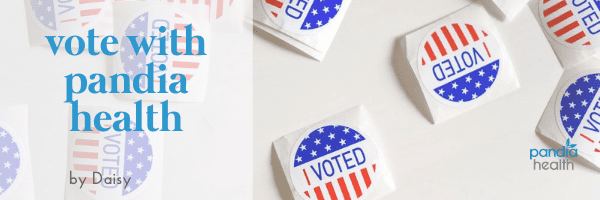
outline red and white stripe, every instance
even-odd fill
[[[77,8],[80,12],[74,17],[65,19],[61,19],[56,23],[78,23],[82,25],[80,26],[86,26],[90,21],[94,21],[100,13],[101,13],[102,9],[106,9],[106,7],[111,7],[109,6],[105,6],[106,4],[105,2],[110,0],[75,0],[77,4]]]
[[[94,172],[100,171],[97,163],[100,163],[99,152],[103,151],[99,145],[101,137],[99,132],[95,127],[91,127],[91,131],[83,131],[79,132],[75,141],[74,142],[72,154],[70,159],[74,160],[72,168],[73,176],[78,177],[87,177],[84,183],[87,185],[85,189],[87,189],[91,194],[96,194],[96,190],[92,189],[97,185],[92,184],[93,179],[90,175]],[[110,127],[113,125],[103,125],[106,127]],[[97,164],[90,164],[95,163]]]
[[[234,0],[166,0],[166,1],[171,3],[190,4],[203,4],[209,6],[209,21],[211,21],[219,19],[225,15],[232,7],[234,2]]]
[[[476,29],[475,27],[470,24],[454,23],[453,24],[441,27],[426,38],[424,45],[420,48],[424,48],[425,54],[421,58],[421,63],[423,66],[429,63],[440,59],[445,56],[477,42],[488,36],[488,35],[485,31]],[[489,58],[491,56],[484,42]]]
[[[305,191],[304,194],[311,199],[324,200],[355,200],[360,198],[365,195],[367,190],[372,186],[374,174],[376,173],[376,163],[371,166],[365,167],[360,170],[338,178],[335,180],[317,186],[313,186],[310,190]],[[310,181],[308,177],[305,172],[305,177],[309,186],[311,186]]]
[[[575,44],[579,46],[586,45],[590,45],[591,43],[587,37],[584,25],[579,21],[577,12],[570,9],[573,8],[573,5],[569,5],[569,1],[563,0],[543,0],[541,12],[543,19],[544,25],[552,32],[548,34],[553,34],[560,39],[570,44]]]

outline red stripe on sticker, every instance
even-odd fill
[[[372,167],[373,167],[373,171],[376,172],[376,164],[373,164]]]
[[[367,170],[367,168],[363,168],[361,171],[361,173],[365,182],[365,183],[367,187],[368,188],[369,188],[371,184],[371,180],[369,174]]]
[[[305,191],[304,194],[308,197],[310,198],[309,192],[307,191]]]
[[[333,187],[332,183],[330,182],[329,181],[326,185],[329,195],[331,199],[332,200],[337,200],[337,196]]]
[[[351,200],[351,198],[348,191],[344,180],[343,177],[341,177],[337,179],[339,185],[345,200]]]
[[[452,50],[452,51],[456,51],[458,48],[448,29],[445,25],[444,27],[441,28],[442,31]]]
[[[303,169],[304,174],[306,179],[309,186],[311,185],[310,181],[308,177],[305,169]]]
[[[103,2],[106,0],[79,0],[79,4],[95,3]]]
[[[176,23],[174,27],[175,27],[175,29],[184,31],[186,30],[185,27],[186,26],[190,24],[182,24]],[[194,25],[193,27],[192,25],[192,30],[195,31]]]
[[[94,127],[89,128],[93,131],[80,131],[83,133],[89,133],[98,134],[101,132],[99,131]]]
[[[89,16],[98,15],[100,13],[101,9],[102,8],[98,8],[96,9],[81,10],[80,12],[80,14],[83,18],[83,16]]]
[[[447,54],[446,50],[441,41],[439,37],[435,31],[432,35],[432,37],[442,56],[448,55]]]
[[[199,51],[198,50],[194,50],[192,49],[191,51],[193,55],[185,55],[188,56],[203,56],[201,55],[197,55]],[[186,49],[177,49],[178,52],[181,52],[185,54],[187,52]]]
[[[75,144],[75,145],[88,146],[97,146],[95,147],[99,146],[99,141],[97,140],[78,139],[76,139]]]
[[[571,43],[571,44],[576,42],[582,38],[584,38],[586,36],[584,32],[582,31],[573,36],[567,39],[566,42]]]
[[[316,194],[318,200],[324,200],[321,190],[319,186],[318,186],[314,188],[314,190]]]
[[[223,14],[223,0],[218,0],[217,3],[217,9],[216,18],[220,18]]]
[[[489,57],[491,58],[491,55],[487,46],[485,42],[483,44]]]
[[[195,62],[187,62],[177,61],[173,61],[173,67],[176,68],[184,68],[197,69],[199,67],[199,63]]]
[[[362,196],[362,192],[360,186],[356,177],[355,172],[354,172],[350,174],[350,178],[354,189],[356,193],[357,197],[361,197]]]
[[[76,21],[76,18],[71,18],[73,19],[62,20],[59,22],[63,23],[67,22]]]
[[[74,164],[74,169],[80,171],[93,171],[91,172],[97,171],[98,167],[97,165],[92,165],[78,164]]]
[[[478,41],[479,39],[479,37],[477,33],[473,27],[472,25],[468,24],[466,24],[466,26],[470,34],[474,41]]]
[[[96,190],[89,190],[89,192],[95,195],[96,194]]]
[[[568,4],[564,0],[560,2],[545,10],[543,12],[544,17],[546,17],[551,14],[564,7]]]
[[[543,3],[546,3],[550,1],[551,0],[544,0]]]
[[[578,27],[579,26],[579,22],[578,21],[574,21],[574,22],[556,31],[555,34],[558,38],[559,37]]]
[[[426,41],[425,45],[425,49],[427,53],[430,58],[431,62],[432,61],[436,60],[436,57],[428,41],[427,43]]]
[[[277,18],[278,16],[278,14],[272,11],[271,10],[272,15]]]
[[[87,25],[89,22],[83,22],[82,25],[83,26]]]
[[[180,43],[186,43],[186,37],[177,37],[177,42]],[[193,37],[191,43],[196,44],[197,44],[199,40],[197,39],[193,39]]]
[[[594,141],[585,135],[581,134],[579,135],[586,139],[592,143],[594,143]]]
[[[467,42],[466,38],[459,25],[455,23],[455,24],[452,25],[455,31],[459,37],[459,40],[460,38],[462,44],[464,45],[462,46],[467,46],[468,44],[468,40]]]
[[[555,26],[561,22],[573,16],[573,15],[572,11],[569,10],[568,12],[564,13],[548,22],[547,23],[548,27],[551,28]]]
[[[73,157],[78,158],[97,159],[98,159],[98,153],[96,152],[84,152],[74,151],[73,153]]]
[[[265,0],[266,2],[267,3],[274,6],[278,8],[282,8],[283,4],[281,1],[275,0]]]

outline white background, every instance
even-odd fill
[[[383,132],[382,136],[398,189],[386,199],[598,199],[598,182],[600,172],[576,163],[574,171],[533,171],[533,161],[529,159],[529,150],[533,148],[558,148],[537,135],[535,128],[562,72],[562,68],[528,7],[524,8],[513,21],[498,27],[515,67],[522,86],[519,90],[446,122],[434,126],[425,116],[422,100],[418,98],[420,91],[413,74],[402,60],[402,53],[397,42],[402,36],[472,3],[468,0],[354,0],[324,61],[320,62],[314,60],[281,41],[257,29],[254,39],[254,199],[268,200],[277,199],[289,199],[290,192],[272,147],[272,142],[280,137],[358,104],[365,104]],[[485,5],[494,17],[503,17],[494,5]],[[542,158],[537,160],[558,162],[559,158]]]
[[[251,181],[252,177],[250,165],[252,161],[251,145],[252,135],[252,48],[251,27],[246,25],[244,33],[217,34],[213,35],[213,41],[227,41],[237,46],[211,46],[212,50],[222,52],[227,51],[231,54],[214,54],[212,58],[227,62],[217,66],[210,66],[208,88],[205,103],[180,103],[170,102],[169,107],[171,111],[178,111],[181,115],[183,132],[171,132],[164,135],[163,199],[246,199],[252,194]],[[64,76],[74,73],[90,74],[95,73],[102,73],[108,76],[112,57],[102,56],[91,56],[86,53],[79,56],[71,56],[62,51],[55,57],[48,47],[29,47],[25,9],[23,0],[4,1],[0,9],[0,67],[0,107],[22,104],[29,104],[29,138],[31,150],[35,195],[37,199],[64,199],[64,192],[67,164],[67,136],[69,112],[67,104],[63,103],[66,98],[66,82]],[[86,93],[74,96],[83,104],[91,105],[116,106],[120,108],[134,108],[133,101],[116,100],[112,94],[92,94]]]

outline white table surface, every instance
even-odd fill
[[[272,149],[272,142],[277,138],[358,104],[364,104],[370,111],[383,133],[382,137],[398,189],[386,199],[598,199],[597,185],[600,172],[576,163],[575,171],[534,171],[532,162],[529,158],[529,150],[533,148],[551,148],[551,143],[546,142],[535,133],[535,128],[562,72],[562,68],[528,7],[523,10],[514,20],[499,27],[501,34],[510,30],[521,34],[502,35],[521,83],[519,90],[449,121],[434,126],[416,105],[423,104],[413,97],[420,89],[412,87],[413,76],[399,60],[402,53],[396,42],[403,36],[473,2],[469,0],[397,0],[393,1],[373,0],[354,0],[324,61],[319,62],[306,56],[283,42],[259,30],[255,32],[254,41],[254,199],[268,200],[289,199],[290,190],[281,174],[281,169]],[[496,8],[487,4],[488,10],[496,17],[503,17]],[[546,161],[559,161],[549,157]]]

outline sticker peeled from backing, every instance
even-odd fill
[[[25,150],[19,138],[16,138],[17,134],[10,129],[9,127],[5,125],[0,123],[0,192],[0,199],[4,199],[17,187],[23,176],[19,173],[23,171],[23,160],[28,159],[23,157],[24,156],[23,151]]]
[[[290,162],[290,173],[294,187],[301,196],[305,199],[354,199],[364,199],[373,189],[373,183],[377,181],[376,165],[379,160],[379,153],[371,138],[367,138],[358,131],[347,126],[337,125],[327,125],[306,133],[295,143]]]
[[[111,2],[110,0],[25,0],[28,2],[34,18],[40,28],[54,35],[69,35],[79,33],[93,28],[100,20],[109,7]]]
[[[164,78],[167,86],[175,82],[180,82],[183,76],[177,76],[172,81],[171,76],[175,74],[182,74],[188,85],[193,85],[193,82],[200,79],[206,80],[208,65],[208,58],[204,55],[197,55],[198,52],[203,53],[205,46],[198,44],[199,40],[196,36],[204,37],[207,31],[196,25],[192,19],[183,12],[178,12],[162,7],[156,6],[147,11],[143,11],[135,15],[127,21],[118,36],[121,40],[120,49],[117,55],[117,64],[121,72],[128,74],[133,82],[136,75],[146,73],[153,73],[152,77],[141,76],[139,83],[141,88],[145,89],[151,86],[156,91],[163,87],[161,85],[160,77],[166,75]],[[137,36],[136,41],[140,44],[144,37],[148,44],[152,40],[152,36],[156,37],[154,44],[147,54],[141,47],[137,55],[127,36]],[[177,30],[178,37],[176,42],[177,46],[176,51],[182,54],[177,56],[171,54],[173,48],[170,35],[173,29]],[[160,37],[164,37],[166,46],[164,55],[160,55],[161,48],[157,48],[160,42]],[[187,52],[186,41],[190,40],[190,52],[194,55],[184,55]],[[191,38],[187,38],[186,27],[191,24]],[[148,70],[148,63],[153,63],[153,69]],[[177,83],[177,88],[181,85]],[[160,66],[164,63],[164,67]]]
[[[427,91],[438,100],[448,105],[457,106],[480,100],[490,93],[496,80],[499,70],[501,70],[503,54],[498,40],[486,30],[481,29],[473,24],[465,23],[449,23],[438,27],[431,31],[423,40],[419,48],[418,55],[418,69],[421,80]]]
[[[299,34],[308,34],[312,33],[316,30],[321,30],[334,19],[342,7],[343,0],[289,0],[261,0],[266,13],[274,22],[274,23],[288,31]]]
[[[572,144],[577,144],[577,149],[592,156],[600,156],[600,73],[590,73],[585,75],[571,78],[561,89],[557,97],[556,112],[556,119],[560,129],[564,136],[571,141]]]
[[[592,0],[577,0],[573,1],[567,0],[539,0],[539,13],[542,24],[547,34],[556,41],[564,46],[575,49],[583,49],[597,47],[600,43],[600,36],[598,35],[600,32],[600,1]]]
[[[156,149],[157,143],[155,136],[142,131],[126,131],[118,132],[113,129],[106,132],[101,132],[92,127],[92,131],[86,131],[76,132],[70,142],[71,147],[69,153],[69,169],[72,173],[72,177],[86,177],[85,182],[80,191],[86,194],[93,199],[126,199],[143,192],[145,187],[154,179],[157,172],[155,163],[160,163],[159,159],[156,155]],[[131,122],[131,128],[135,130],[135,123]],[[126,188],[124,179],[128,179],[129,182]],[[113,125],[107,124],[102,127],[108,128]],[[120,184],[114,183],[120,179]],[[78,187],[81,185],[77,185],[73,187]]]

